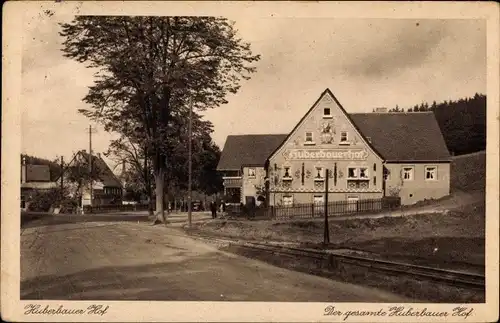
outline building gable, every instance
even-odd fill
[[[277,155],[281,154],[288,158],[291,150],[295,155],[306,149],[312,151],[316,149],[335,149],[324,154],[329,152],[334,160],[338,154],[354,154],[354,159],[358,158],[362,158],[368,154],[374,154],[382,161],[381,156],[363,135],[330,90],[327,88],[309,110],[297,124],[279,147],[269,156],[269,160],[274,159]]]
[[[103,159],[99,156],[92,156],[92,166],[95,172],[97,170],[97,179],[95,180],[96,184],[106,187],[122,188],[122,185],[120,181]],[[73,167],[77,163],[84,167],[88,167],[88,163],[90,155],[86,151],[78,151],[70,162],[66,167]]]

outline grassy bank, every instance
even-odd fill
[[[430,281],[405,276],[395,275],[389,275],[375,271],[371,269],[342,263],[333,268],[325,262],[315,261],[302,257],[285,256],[281,255],[278,257],[274,254],[246,249],[232,245],[223,249],[226,251],[232,252],[250,258],[257,259],[276,266],[294,270],[354,284],[373,287],[411,298],[416,302],[451,303],[481,303],[485,301],[485,294],[484,290],[467,289],[450,285],[440,284]]]
[[[484,191],[486,184],[486,154],[485,150],[480,152],[452,157],[451,168],[450,186],[452,192],[461,191],[467,192],[478,191]]]
[[[445,268],[464,269],[479,271],[484,270],[484,257],[485,213],[484,202],[479,198],[473,203],[463,205],[444,213],[433,213],[408,216],[337,220],[329,223],[330,238],[331,244],[328,248],[344,248],[364,251],[373,253],[378,257],[417,263],[424,265],[432,265]],[[214,220],[195,224],[195,228],[201,232],[215,236],[245,239],[260,241],[272,241],[295,242],[309,247],[320,248],[323,240],[324,225],[321,219],[316,220],[276,221]]]

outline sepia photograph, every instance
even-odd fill
[[[498,318],[498,231],[498,208],[498,15],[495,4],[472,7],[468,17],[457,3],[458,16],[430,14],[433,10],[411,12],[411,4],[397,12],[373,6],[373,16],[353,15],[363,4],[337,4],[346,14],[321,14],[333,9],[322,3],[270,4],[197,2],[62,3],[56,2],[8,4],[20,34],[5,40],[7,71],[17,79],[3,87],[17,108],[2,112],[2,315],[6,319],[74,321],[154,320],[175,321],[293,321],[290,317],[265,308],[283,303],[283,312],[297,311],[297,321],[476,321],[483,317]],[[186,313],[186,308],[166,309],[186,301],[195,306]]]

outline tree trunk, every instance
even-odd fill
[[[156,195],[156,217],[155,224],[161,223],[165,223],[164,204],[164,167],[159,166],[157,171],[155,175],[156,191],[155,189]]]
[[[153,197],[153,192],[152,187],[150,182],[148,182],[148,212],[149,216],[153,216],[154,214]]]
[[[150,164],[148,164],[149,157],[148,154],[148,147],[146,146],[142,149],[144,149],[144,167],[143,171],[144,181],[146,188],[146,192],[148,199],[148,213],[149,217],[154,215],[152,187],[151,177],[150,174],[151,174],[150,169]]]

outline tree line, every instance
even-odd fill
[[[461,155],[481,151],[486,149],[486,95],[477,93],[472,97],[468,97],[455,100],[446,100],[440,103],[434,101],[430,104],[423,102],[407,109],[401,108],[398,105],[387,112],[423,112],[432,111],[434,114],[441,130],[448,149],[453,155]]]

